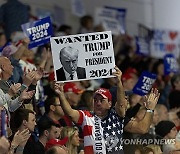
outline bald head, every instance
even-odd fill
[[[11,76],[13,71],[13,66],[12,66],[10,61],[7,57],[1,56],[0,57],[0,67],[1,71],[0,78],[4,80],[8,80]]]
[[[168,120],[168,111],[166,106],[162,104],[157,104],[155,109],[156,109],[159,117],[159,121]]]
[[[76,71],[77,67],[78,59],[78,55],[79,51],[76,49],[69,46],[67,47],[63,47],[65,48],[61,49],[60,54],[60,60],[62,65],[66,71],[70,74],[72,74]]]

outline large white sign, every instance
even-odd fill
[[[50,38],[53,57],[55,76],[56,81],[62,82],[84,80],[113,77],[112,74],[115,64],[113,46],[112,39],[112,35],[110,31],[106,31],[104,32],[91,33],[83,34],[73,35],[57,37],[52,37],[51,40]]]

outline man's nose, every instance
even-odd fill
[[[72,62],[70,62],[70,67],[73,68],[74,66]]]

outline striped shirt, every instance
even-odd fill
[[[124,119],[118,116],[114,109],[111,109],[108,114],[104,119],[101,119],[92,113],[88,111],[84,111],[80,110],[79,111],[80,116],[78,121],[78,125],[81,125],[83,131],[84,139],[84,148],[85,154],[110,154],[123,154],[122,138],[123,136]],[[100,122],[99,127],[96,121],[96,119],[100,119]],[[99,143],[97,143],[96,139],[100,139],[101,142]],[[105,150],[105,152],[100,150],[104,148]],[[102,142],[106,143],[104,145],[100,143]],[[99,144],[99,148],[97,145],[95,144]]]

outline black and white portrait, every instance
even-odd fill
[[[71,47],[72,46],[69,46],[62,48],[59,55],[60,63],[61,61],[62,67],[60,69],[56,70],[57,80],[57,81],[74,80],[81,79],[85,79],[86,77],[86,73],[85,68],[81,67],[78,67],[78,58],[79,50]]]

